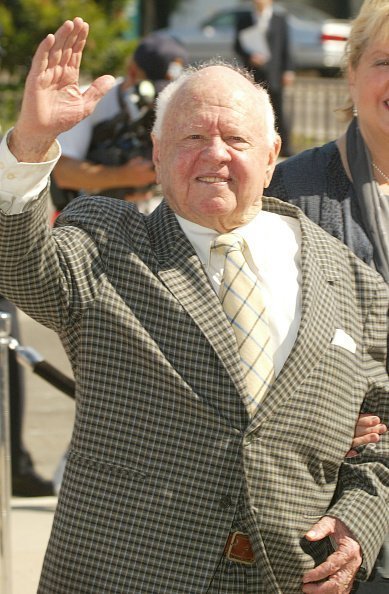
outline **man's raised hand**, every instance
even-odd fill
[[[36,162],[43,160],[56,137],[61,133],[69,129],[91,113],[99,99],[114,85],[114,78],[109,75],[99,77],[82,93],[79,87],[79,74],[82,55],[88,35],[89,25],[77,16],[73,21],[68,20],[53,34],[49,34],[40,44],[33,58],[31,68],[27,77],[21,111],[9,142],[9,148],[19,161]]]

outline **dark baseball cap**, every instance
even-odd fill
[[[145,73],[148,79],[152,81],[158,81],[170,78],[174,78],[174,76],[169,76],[169,70],[174,62],[179,61],[185,66],[188,62],[188,53],[184,45],[178,40],[167,34],[160,32],[153,32],[146,36],[140,43],[134,53],[133,58],[136,63]]]

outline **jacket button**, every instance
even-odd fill
[[[225,495],[223,496],[222,496],[219,502],[219,505],[221,509],[225,510],[229,509],[232,505],[233,503],[232,499],[230,495]]]

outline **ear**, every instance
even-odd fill
[[[155,169],[156,175],[156,179],[157,183],[160,183],[160,146],[159,141],[155,134],[151,132],[151,137],[153,148],[152,154],[152,158]]]
[[[272,147],[269,153],[268,163],[266,168],[264,182],[264,187],[267,188],[270,184],[277,161],[280,152],[281,146],[281,139],[278,134],[275,139]]]

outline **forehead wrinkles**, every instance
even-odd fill
[[[190,80],[172,99],[167,113],[168,127],[179,119],[189,125],[200,125],[200,122],[215,120],[234,121],[240,125],[250,125],[261,116],[260,99],[254,88],[243,90],[239,88],[232,88],[223,81],[216,81],[211,87],[210,84],[204,85],[193,84]]]

